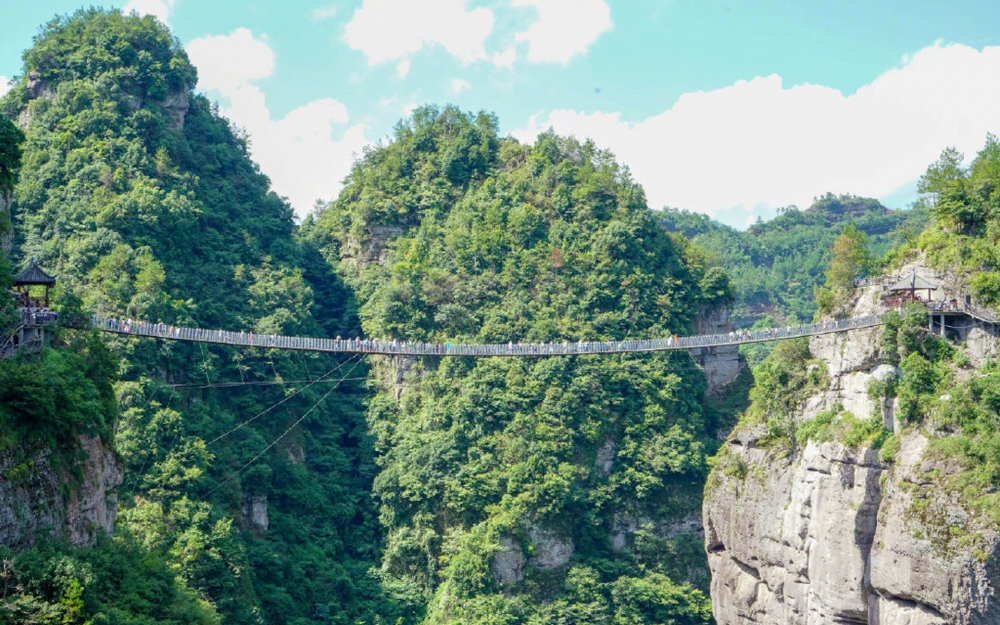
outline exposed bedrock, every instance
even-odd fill
[[[812,338],[811,353],[825,362],[831,382],[802,403],[793,418],[799,424],[838,404],[859,418],[878,418],[901,435],[892,461],[881,462],[878,451],[863,446],[852,450],[837,440],[809,441],[796,446],[775,444],[765,425],[740,425],[728,440],[707,486],[703,512],[714,614],[719,625],[779,624],[982,625],[1000,623],[997,595],[1000,579],[998,528],[984,515],[970,510],[955,490],[942,486],[944,478],[964,469],[930,452],[928,434],[912,428],[901,432],[896,402],[871,399],[867,392],[869,381],[899,375],[878,353],[880,328]],[[997,352],[996,336],[981,332],[968,338],[964,348],[971,358]],[[864,291],[854,303],[856,314],[866,313],[875,297]]]
[[[96,542],[98,530],[112,532],[117,513],[117,497],[114,489],[122,483],[123,471],[114,453],[100,438],[81,436],[80,441],[81,458],[78,472],[68,468],[61,470],[50,449],[41,449],[25,456],[13,451],[0,453],[0,544],[11,546],[32,542],[38,535],[48,532],[76,546],[89,546]]]

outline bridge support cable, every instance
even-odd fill
[[[207,493],[199,498],[199,501],[204,501],[215,492],[238,476],[264,455],[285,437],[307,417],[331,394],[339,388],[339,382],[342,382],[350,376],[360,363],[361,357],[351,358],[355,361],[352,367],[345,375],[338,379],[338,383],[332,387],[300,417],[274,440],[250,460],[218,484]]]
[[[352,355],[347,361],[340,363],[325,374],[311,381],[305,386],[288,395],[252,417],[240,423],[229,430],[206,443],[207,447],[232,434],[301,393],[318,383],[323,382],[334,382],[337,386],[348,378],[343,377],[332,380],[325,379],[334,373],[342,371],[344,366],[352,361],[359,360],[360,356],[356,355]],[[355,361],[355,367],[352,367],[352,372],[358,363]]]

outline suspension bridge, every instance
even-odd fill
[[[615,341],[573,341],[486,343],[435,342],[431,343],[394,340],[350,339],[290,336],[181,327],[143,321],[94,317],[91,324],[101,331],[113,334],[181,341],[286,350],[381,355],[482,357],[532,357],[627,353],[701,349],[774,341],[842,332],[881,325],[885,313],[825,322],[757,330],[738,330],[722,334]]]
[[[754,330],[736,330],[725,333],[676,337],[598,341],[560,341],[492,343],[430,342],[360,338],[351,339],[277,335],[175,326],[159,322],[93,316],[90,321],[92,326],[105,333],[178,341],[300,351],[401,356],[512,357],[530,357],[630,353],[706,349],[822,335],[882,325],[886,312],[809,324]],[[918,275],[914,268],[909,276],[880,276],[853,281],[855,288],[878,287],[896,297],[889,306],[901,306],[907,292],[911,301],[920,301],[916,296],[916,290],[927,290],[926,306],[930,315],[930,332],[934,333],[938,319],[941,333],[945,333],[945,317],[958,315],[991,324],[1000,323],[996,312],[973,304],[968,296],[963,304],[955,299],[948,301],[933,301],[930,293],[939,287]],[[15,285],[25,289],[33,285],[45,285],[44,308],[40,298],[31,299],[29,291],[22,291],[22,320],[16,331],[6,338],[0,336],[0,357],[8,357],[27,347],[40,347],[44,342],[44,327],[57,321],[57,314],[48,310],[48,289],[55,284],[55,278],[43,272],[32,258],[31,266],[15,278]]]

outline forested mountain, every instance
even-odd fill
[[[4,550],[4,591],[0,620],[72,623],[560,623],[709,622],[704,550],[686,522],[700,514],[701,492],[718,431],[732,416],[705,401],[706,378],[686,353],[538,359],[357,359],[97,336],[66,323],[50,350],[0,362],[2,449],[30,477],[32,450],[53,449],[71,471],[82,434],[101,436],[124,466],[115,533],[91,548],[72,549],[54,539]],[[58,305],[64,321],[93,313],[204,327],[317,336],[355,335],[429,341],[463,340],[518,341],[637,338],[689,333],[699,312],[730,301],[729,281],[697,249],[658,226],[639,188],[608,154],[591,145],[545,133],[531,148],[499,135],[493,116],[427,107],[400,123],[390,144],[368,150],[354,168],[340,197],[301,227],[247,155],[246,141],[194,88],[198,76],[177,41],[156,20],[91,9],[47,23],[25,55],[22,77],[0,103],[0,113],[24,129],[23,160],[14,193],[15,260],[33,257],[59,277]],[[322,374],[345,383],[213,387],[216,383],[312,380]]]
[[[686,353],[531,359],[380,361],[374,366],[380,385],[369,403],[368,419],[379,456],[374,490],[385,535],[382,570],[428,597],[425,623],[708,622],[706,596],[686,583],[689,578],[704,589],[703,553],[698,541],[663,530],[696,512],[719,415],[704,405],[705,380]],[[608,154],[590,144],[543,133],[531,148],[499,136],[492,116],[426,106],[398,126],[390,144],[370,150],[354,168],[341,195],[304,229],[333,237],[324,254],[340,266],[356,295],[365,334],[421,341],[500,341],[603,340],[688,333],[699,311],[728,301],[728,283],[718,271],[706,270],[687,243],[658,227],[641,190]]]
[[[770,326],[769,317],[780,322],[793,315],[800,321],[810,321],[816,311],[814,290],[824,284],[824,275],[831,258],[830,251],[836,237],[845,226],[852,223],[869,237],[872,254],[877,260],[905,241],[913,239],[929,220],[925,209],[891,210],[883,207],[877,200],[847,195],[835,196],[827,193],[806,210],[792,207],[782,210],[775,218],[765,222],[758,221],[744,232],[719,223],[705,215],[669,208],[658,213],[658,221],[670,231],[682,233],[707,251],[710,261],[725,269],[731,280],[735,299],[734,315],[741,324],[747,326],[762,320]]]
[[[378,527],[370,495],[373,466],[358,382],[345,382],[333,396],[322,399],[333,385],[253,386],[225,389],[196,388],[218,382],[309,379],[330,372],[333,377],[363,377],[366,365],[339,364],[326,357],[100,338],[64,327],[59,348],[24,361],[2,362],[4,450],[25,455],[38,446],[52,446],[72,457],[76,434],[94,430],[110,439],[125,469],[116,534],[93,550],[69,551],[45,542],[12,558],[5,580],[28,590],[5,600],[2,620],[48,622],[181,622],[272,623],[373,621],[378,611],[394,622],[395,608],[368,570],[378,561]],[[246,140],[223,120],[205,97],[192,93],[197,74],[180,45],[154,18],[123,17],[116,11],[88,10],[47,23],[24,56],[23,76],[0,103],[3,116],[18,122],[26,135],[19,181],[14,190],[15,260],[34,256],[59,278],[58,304],[65,319],[73,309],[174,323],[295,334],[354,333],[349,296],[312,244],[298,240],[291,210],[247,156]],[[232,477],[315,405],[315,410],[256,463]],[[112,407],[91,402],[113,379]],[[111,370],[92,356],[108,347]],[[83,377],[95,384],[93,392],[78,384]],[[51,397],[53,387],[77,391]],[[261,415],[283,397],[288,401]],[[256,415],[250,425],[230,431]]]

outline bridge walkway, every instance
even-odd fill
[[[337,339],[260,334],[170,326],[165,324],[95,317],[92,324],[102,332],[170,340],[288,350],[339,353],[421,356],[503,357],[584,355],[702,349],[782,340],[833,333],[881,325],[883,314],[877,314],[835,321],[760,330],[742,330],[723,334],[616,341],[555,341],[551,342],[470,344],[464,343],[429,343],[364,339]]]

